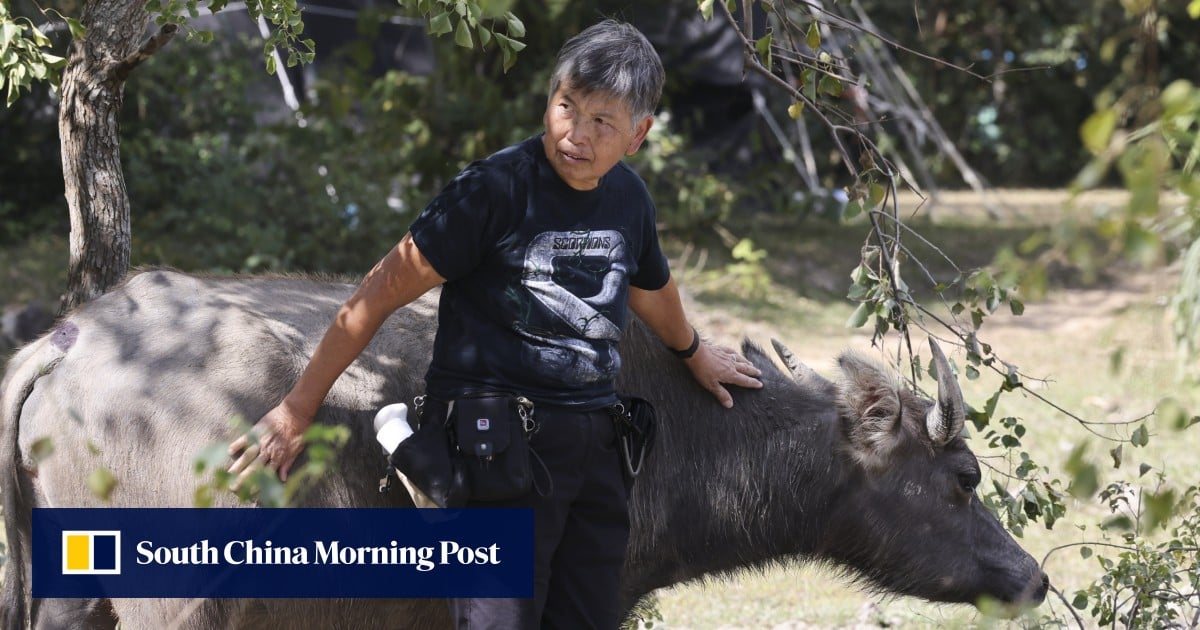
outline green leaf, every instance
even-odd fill
[[[991,396],[985,404],[985,411],[988,417],[990,418],[994,416],[1002,391],[998,390]]]
[[[871,315],[875,310],[873,305],[869,302],[860,303],[845,324],[847,328],[860,328],[865,325]]]
[[[813,20],[810,25],[806,34],[805,44],[815,52],[821,45],[821,37],[817,21]]]
[[[755,41],[755,49],[759,55],[765,57],[770,54],[771,47],[773,38],[771,33],[767,33],[767,34]]]
[[[1174,491],[1168,488],[1160,493],[1148,494],[1143,494],[1144,503],[1146,510],[1147,525],[1152,530],[1169,522],[1174,514],[1176,501]]]
[[[469,25],[467,19],[459,19],[455,35],[455,43],[464,48],[471,49],[475,46]]]
[[[866,299],[870,292],[870,290],[865,286],[861,284],[852,284],[847,294],[847,299],[857,302]]]
[[[1120,375],[1124,363],[1125,351],[1125,347],[1121,346],[1111,352],[1109,358],[1109,370],[1112,375]]]
[[[1148,268],[1154,265],[1158,259],[1162,246],[1160,237],[1153,232],[1136,224],[1130,223],[1125,233],[1124,242],[1125,253],[1128,257],[1138,262],[1144,267]]]
[[[452,26],[449,12],[444,12],[429,19],[429,34],[437,36],[452,32],[453,28]]]
[[[1130,441],[1134,446],[1143,447],[1148,444],[1149,434],[1146,425],[1142,424],[1132,435]]]
[[[1019,316],[1023,315],[1025,308],[1024,304],[1020,301],[1014,298],[1010,298],[1009,303],[1011,313],[1015,316]]]
[[[805,105],[803,101],[795,101],[789,106],[787,111],[789,116],[794,120],[798,120],[801,118]]]
[[[1064,466],[1065,471],[1070,475],[1071,479],[1069,490],[1075,497],[1083,499],[1092,497],[1098,489],[1098,478],[1096,467],[1084,459],[1088,444],[1084,441],[1074,448]]]
[[[502,47],[515,53],[519,52],[525,48],[526,48],[526,44],[522,42],[498,33],[493,34]]]
[[[492,41],[492,32],[487,28],[481,24],[476,28],[480,43],[480,48],[483,49]]]
[[[503,69],[505,73],[515,65],[516,55],[510,47],[502,47],[503,55]],[[501,36],[497,33],[496,35],[498,39]]]
[[[968,365],[965,370],[966,375],[969,380],[977,380],[980,376],[979,372],[974,366]]]
[[[1080,136],[1086,148],[1094,155],[1099,155],[1106,150],[1115,129],[1117,120],[1117,112],[1110,108],[1095,112],[1085,120],[1080,129]]]
[[[1172,397],[1166,397],[1159,402],[1155,410],[1155,414],[1160,424],[1170,426],[1176,429],[1181,429],[1186,428],[1188,413],[1180,402],[1176,399]]]
[[[53,440],[49,437],[42,437],[35,441],[30,448],[30,456],[35,463],[39,463],[44,461],[53,454],[54,450]]]
[[[1189,16],[1193,19],[1200,19],[1200,0],[1191,0],[1187,8],[1187,12]]]
[[[61,16],[63,20],[67,23],[69,31],[73,39],[82,39],[86,33],[86,29],[85,29],[79,19]]]
[[[209,486],[200,486],[195,489],[193,500],[193,507],[200,508],[209,508],[213,506],[212,488]]]
[[[1150,465],[1143,462],[1139,467],[1139,477],[1143,476],[1153,468]]]
[[[835,97],[840,97],[843,93],[843,85],[841,81],[834,76],[825,75],[820,80],[818,88],[819,92]]]
[[[849,220],[854,218],[863,212],[863,206],[860,200],[855,200],[847,203],[843,210],[843,219]]]
[[[106,502],[109,501],[112,493],[116,489],[117,481],[110,471],[105,468],[99,468],[92,473],[88,478],[86,482],[87,486],[94,496]]]
[[[706,21],[711,19],[713,15],[714,0],[698,0],[698,8],[702,16]]]
[[[886,190],[882,184],[876,183],[872,183],[869,188],[868,196],[866,206],[873,208],[878,205],[885,198]]]
[[[1084,546],[1080,548],[1080,554],[1081,558],[1086,559],[1090,558],[1093,554],[1093,550],[1089,547]]]
[[[507,26],[507,33],[510,37],[517,38],[524,37],[527,32],[523,23],[516,15],[511,12],[505,13],[505,18]]]
[[[770,71],[773,63],[771,46],[772,42],[772,34],[768,33],[755,42],[755,48],[764,66]]]
[[[852,272],[850,275],[852,282],[856,284],[864,285],[870,282],[874,278],[865,264],[860,263]]]
[[[198,475],[210,470],[222,469],[229,458],[227,443],[214,443],[205,447],[195,454],[193,458],[193,472]]]
[[[1103,521],[1100,526],[1102,530],[1112,530],[1131,531],[1134,527],[1134,523],[1131,518],[1125,515],[1118,515],[1107,518]]]
[[[1114,469],[1120,468],[1122,461],[1123,445],[1119,445],[1109,451],[1114,463],[1113,465]]]
[[[1088,594],[1084,591],[1077,591],[1072,601],[1071,605],[1078,610],[1085,610],[1088,605]]]

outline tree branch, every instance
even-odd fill
[[[858,178],[859,170],[850,162],[849,154],[840,138],[836,135],[836,131],[839,127],[827,118],[816,104],[801,92],[763,66],[755,54],[754,42],[747,38],[734,17],[729,11],[724,2],[717,2],[725,19],[733,28],[743,43],[744,59],[751,69],[793,96],[797,101],[803,101],[814,114],[830,129],[835,131],[831,135],[840,152],[843,162],[854,177]]]
[[[1080,630],[1082,630],[1086,627],[1081,618],[1074,610],[1072,604],[1066,598],[1061,591],[1052,584],[1050,584],[1048,589],[1052,592],[1062,601],[1066,609],[1074,618]]]
[[[178,24],[166,24],[161,27],[158,33],[147,40],[139,49],[122,60],[110,66],[106,73],[106,80],[115,83],[123,83],[134,69],[161,49],[174,37],[178,30]]]

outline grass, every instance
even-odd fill
[[[1137,467],[1144,462],[1183,487],[1200,479],[1200,462],[1193,456],[1200,444],[1200,428],[1181,433],[1150,416],[1145,423],[1152,437],[1146,448],[1122,447],[1123,466],[1115,470],[1109,451],[1117,444],[1098,437],[1076,420],[1036,398],[1035,393],[1088,422],[1118,422],[1150,415],[1164,398],[1174,398],[1194,413],[1200,409],[1200,389],[1178,384],[1165,297],[1173,292],[1178,273],[1160,269],[1148,271],[1119,270],[1104,286],[1084,286],[1068,275],[1041,300],[1028,303],[1024,317],[996,316],[985,322],[980,337],[1028,375],[1029,391],[1003,395],[997,414],[1022,418],[1028,430],[1021,445],[1054,476],[1069,480],[1062,467],[1077,444],[1088,442],[1089,459],[1099,467],[1101,487],[1117,478],[1138,480]],[[711,334],[730,344],[745,336],[761,344],[776,336],[819,372],[831,374],[833,357],[847,346],[870,350],[869,332],[844,327],[852,306],[842,297],[867,230],[829,224],[787,226],[762,222],[735,229],[772,254],[764,262],[771,281],[766,299],[746,302],[720,271],[725,261],[711,254],[704,269],[686,266],[702,257],[677,246],[672,250],[685,264],[682,283],[693,294],[692,316]],[[1037,615],[1050,611],[1068,619],[1064,604],[1052,595],[1031,618],[1003,621],[981,617],[972,607],[935,605],[907,598],[888,598],[865,593],[823,567],[801,566],[748,574],[736,579],[678,586],[658,595],[665,628],[704,629],[894,627],[1019,627],[1032,625]],[[1077,548],[1055,549],[1072,543],[1117,539],[1097,526],[1109,511],[1097,498],[1070,501],[1067,517],[1048,531],[1039,523],[1029,525],[1020,543],[1044,564],[1054,584],[1069,599],[1103,574],[1095,557],[1083,559]],[[1037,225],[1053,221],[1053,210],[1063,197],[1023,194],[1018,199],[1037,208],[1017,208],[1007,226],[941,210],[939,222],[919,224],[917,228],[965,268],[986,265],[1000,247],[1021,242]],[[999,377],[985,373],[976,381],[961,380],[968,403],[979,407],[999,385]],[[1104,435],[1126,440],[1139,424],[1096,427]],[[970,445],[981,456],[1002,456],[974,438]]]

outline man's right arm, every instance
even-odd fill
[[[280,404],[262,417],[254,428],[259,435],[257,446],[249,436],[241,436],[230,445],[230,455],[238,457],[228,470],[238,476],[237,486],[260,464],[273,468],[285,480],[290,467],[303,448],[303,433],[312,423],[317,411],[339,376],[358,357],[389,315],[445,281],[420,252],[410,233],[406,235],[365,277],[355,292],[342,306],[295,385]]]

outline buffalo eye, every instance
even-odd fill
[[[958,482],[961,488],[966,492],[973,495],[981,480],[980,470],[974,469],[972,470],[963,472],[958,474]]]

